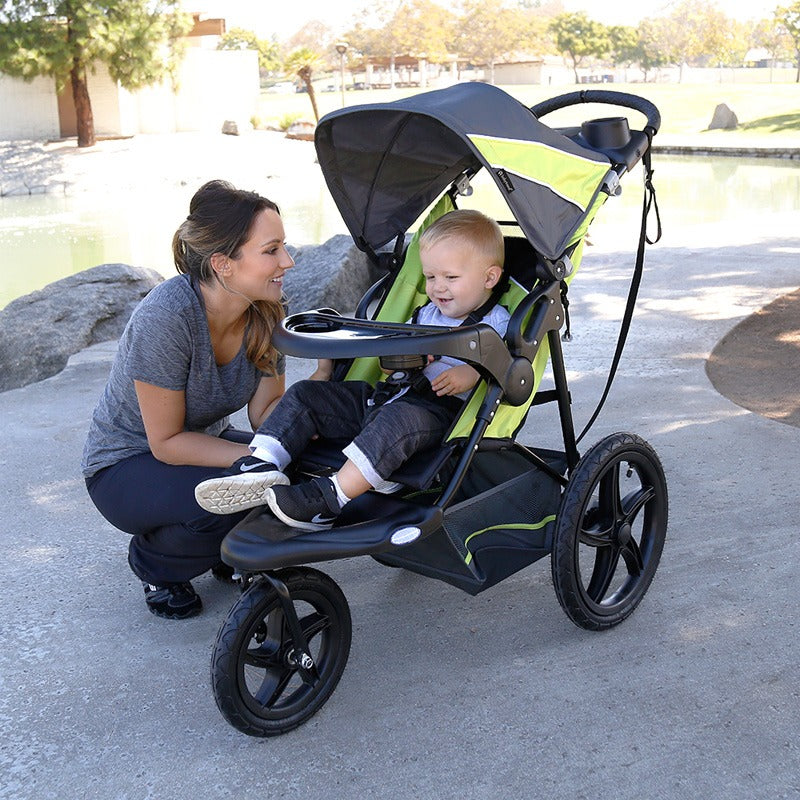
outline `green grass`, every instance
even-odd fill
[[[726,103],[736,114],[740,124],[738,130],[713,133],[725,137],[725,142],[735,146],[737,140],[761,136],[769,137],[778,146],[800,146],[800,85],[793,83],[748,83],[664,84],[631,83],[608,85],[603,87],[566,85],[560,86],[518,85],[501,87],[527,105],[532,105],[544,99],[581,88],[604,88],[637,94],[651,100],[659,109],[662,119],[661,134],[682,137],[702,137],[706,131],[717,103]],[[282,95],[262,93],[258,116],[266,121],[276,121],[286,114],[295,113],[313,121],[311,105],[307,94]],[[385,102],[409,96],[420,90],[398,89],[345,92],[345,101],[348,106],[362,103]],[[588,117],[606,115],[612,107],[592,107],[580,106],[554,113],[545,120],[555,126],[578,124]],[[341,106],[341,93],[319,91],[316,96],[321,116]],[[631,122],[635,127],[637,120],[632,117]]]

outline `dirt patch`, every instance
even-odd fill
[[[740,323],[724,336],[715,347],[706,363],[706,372],[716,390],[736,404],[763,416],[800,428],[800,288],[766,306]]]

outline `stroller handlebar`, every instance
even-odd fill
[[[658,132],[661,122],[660,112],[653,103],[637,95],[616,91],[587,89],[569,93],[545,100],[531,107],[532,113],[538,118],[562,108],[583,103],[597,103],[615,105],[630,108],[643,114],[648,121],[644,131],[653,136]]]

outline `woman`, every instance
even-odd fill
[[[173,255],[179,274],[155,287],[134,311],[122,336],[106,388],[94,412],[82,458],[82,469],[91,499],[108,522],[131,535],[128,564],[144,584],[146,605],[153,614],[178,620],[198,614],[203,606],[189,580],[211,569],[222,579],[231,575],[220,561],[219,546],[225,535],[247,512],[224,517],[203,511],[195,502],[194,487],[248,453],[251,434],[231,430],[227,416],[245,406],[254,431],[266,417],[285,390],[284,361],[271,344],[271,332],[284,315],[282,280],[294,263],[285,246],[285,233],[277,205],[256,193],[238,190],[225,181],[211,181],[200,188],[191,200],[189,214],[173,238]],[[322,361],[311,379],[328,379],[331,365]]]

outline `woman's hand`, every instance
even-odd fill
[[[467,364],[461,364],[450,368],[435,377],[431,384],[433,390],[437,396],[447,396],[459,394],[469,390],[476,384],[480,377],[479,373],[472,367]]]
[[[328,381],[331,377],[333,369],[333,360],[324,358],[322,359],[318,359],[317,364],[317,369],[309,376],[309,380]]]

